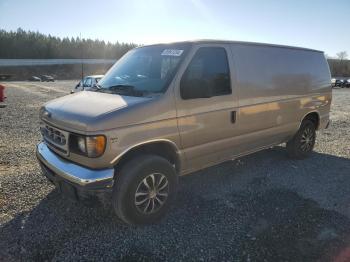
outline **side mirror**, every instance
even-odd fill
[[[180,89],[181,97],[184,99],[208,98],[212,97],[212,94],[211,89],[206,81],[201,79],[196,79],[190,80],[182,79],[181,83],[180,84]]]

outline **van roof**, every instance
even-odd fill
[[[278,47],[283,48],[294,49],[310,51],[311,51],[323,53],[325,52],[319,50],[307,48],[291,46],[265,43],[252,42],[240,41],[222,40],[208,39],[200,39],[196,40],[182,41],[177,42],[173,42],[156,44],[146,45],[147,46],[163,45],[168,44],[239,44],[246,45],[265,46]]]

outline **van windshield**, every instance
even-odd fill
[[[150,95],[156,93],[164,93],[174,76],[189,47],[189,44],[170,44],[168,45],[159,45],[137,48],[130,51],[119,60],[106,74],[99,82],[97,87],[99,91],[104,92],[120,94],[124,95],[137,96]]]

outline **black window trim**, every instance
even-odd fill
[[[201,46],[195,50],[195,52],[192,57],[190,61],[187,63],[186,67],[181,76],[179,83],[179,87],[181,86],[181,83],[184,76],[190,64],[191,64],[197,53],[200,49],[211,48],[219,48],[224,50],[227,64],[228,68],[229,71],[228,71],[230,91],[229,93],[220,95],[215,95],[209,98],[231,95],[232,95],[233,91],[232,90],[231,68],[230,67],[229,59],[226,47],[222,46],[218,46],[212,45],[214,46]],[[181,94],[181,88],[179,88],[180,94],[181,99],[184,100],[188,100],[199,99],[201,98],[184,99]]]

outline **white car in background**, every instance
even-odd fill
[[[332,77],[331,82],[332,87],[335,87],[336,83],[336,79],[334,77],[333,79]]]
[[[95,86],[98,82],[104,75],[91,75],[83,78],[75,87],[71,92],[72,93],[78,92],[86,90],[89,90]]]

